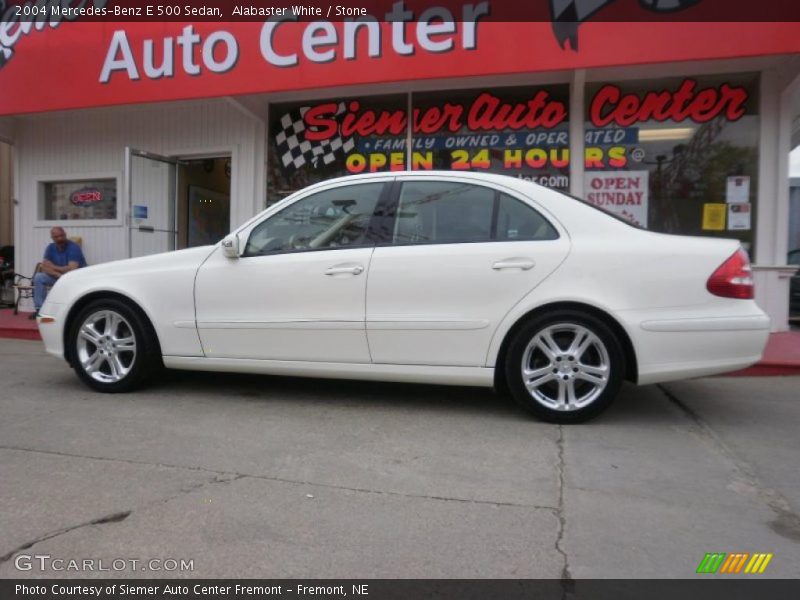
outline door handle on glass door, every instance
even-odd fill
[[[517,269],[524,270],[528,270],[534,267],[535,263],[533,260],[525,258],[509,258],[495,262],[492,266],[494,270]]]
[[[339,265],[328,268],[325,272],[325,275],[332,276],[340,274],[347,274],[358,275],[362,273],[364,269],[362,265]]]

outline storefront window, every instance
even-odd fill
[[[530,180],[555,189],[565,190],[569,189],[569,158],[568,85],[557,85],[545,87],[486,88],[474,90],[413,94],[414,121],[412,163],[411,168],[417,170],[432,169],[465,170],[505,174]]]
[[[585,199],[649,229],[662,232],[739,238],[748,248],[752,245],[755,228],[759,129],[758,74],[588,84],[586,98]]]
[[[568,85],[498,88],[412,94],[413,110],[411,125],[412,145],[410,156],[405,145],[410,131],[407,116],[408,94],[270,105],[268,192],[268,205],[312,183],[338,176],[394,170],[467,170],[506,174],[531,180],[556,189],[567,190],[569,186],[569,156]]]
[[[405,142],[407,134],[407,95],[399,95],[314,101],[288,104],[275,104],[270,106],[268,185],[268,206],[310,184],[345,175],[405,169]]]
[[[117,183],[115,178],[108,179],[95,179],[44,182],[40,184],[41,193],[40,220],[84,220],[117,219]]]

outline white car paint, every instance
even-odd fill
[[[557,192],[511,177],[470,173],[416,172],[349,177],[309,187],[254,217],[234,232],[242,244],[256,225],[300,199],[331,186],[398,180],[444,180],[492,186],[529,204],[547,218],[561,235],[558,240],[344,248],[235,259],[225,257],[220,244],[94,266],[69,273],[57,282],[42,309],[39,327],[48,352],[63,357],[65,322],[75,304],[90,294],[116,293],[129,299],[143,309],[157,334],[166,366],[175,368],[491,386],[503,342],[516,323],[532,311],[559,302],[593,307],[611,317],[629,338],[635,357],[638,383],[650,383],[723,372],[745,367],[759,360],[768,336],[768,319],[753,301],[716,297],[705,288],[709,275],[739,247],[737,241],[666,235],[636,229]],[[492,269],[493,264],[520,261],[526,268]],[[344,267],[344,272],[326,275],[327,269]]]
[[[212,254],[196,275],[196,297],[197,325],[205,355],[210,358],[325,361],[334,359],[346,363],[370,363],[370,356],[364,329],[367,273],[373,248],[354,248],[260,256],[232,261],[218,251]],[[340,272],[327,274],[332,269]]]

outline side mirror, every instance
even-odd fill
[[[239,249],[239,242],[238,237],[234,232],[225,237],[221,242],[222,251],[225,256],[232,259],[239,258],[240,254]]]

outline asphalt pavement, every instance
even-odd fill
[[[627,384],[615,405],[597,420],[577,427],[539,423],[508,400],[484,389],[312,380],[225,374],[167,373],[157,385],[130,395],[100,395],[85,388],[63,362],[44,353],[41,342],[0,339],[0,577],[527,578],[692,578],[706,552],[765,552],[774,556],[762,577],[800,578],[800,377],[712,378],[638,388]]]

